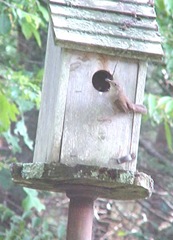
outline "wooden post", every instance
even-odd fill
[[[91,240],[92,234],[93,214],[93,208],[94,200],[95,198],[91,195],[90,194],[84,195],[81,193],[69,192],[71,193],[67,193],[67,195],[70,199],[70,201],[68,219],[67,236],[67,240]]]

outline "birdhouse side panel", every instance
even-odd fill
[[[134,126],[133,121],[134,117],[133,113],[124,113],[118,110],[114,105],[114,101],[111,100],[110,95],[110,91],[100,92],[94,88],[92,80],[95,73],[102,70],[110,73],[113,73],[116,63],[117,65],[114,76],[123,89],[127,97],[134,103],[137,83],[138,62],[129,60],[120,59],[104,55],[80,52],[76,51],[71,51],[72,56],[71,60],[69,82],[63,133],[61,156],[61,162],[70,165],[80,164],[104,166],[108,166],[117,168],[130,169],[130,165],[125,163],[123,164],[117,164],[117,160],[127,155],[131,154],[132,136],[133,127],[140,128],[140,124]]]
[[[41,102],[37,131],[33,162],[41,162],[45,163],[50,162],[58,162],[61,145],[61,141],[65,108],[67,83],[68,79],[68,56],[64,50],[62,50],[54,44],[53,36],[51,27],[50,26],[48,36],[46,56],[45,65],[45,70],[43,82]]]
[[[141,61],[140,61],[138,65],[138,69],[137,80],[135,99],[135,103],[139,104],[143,104],[144,94],[145,85],[147,72],[147,62]],[[139,128],[133,127],[132,136],[132,138],[131,143],[132,141],[131,148],[131,152],[135,152],[136,153],[136,157],[137,159],[138,152],[138,148],[140,132],[140,127]],[[141,115],[137,114],[134,115],[133,125],[135,126],[139,126],[141,125]],[[131,164],[135,165],[135,163],[133,162],[129,164]]]

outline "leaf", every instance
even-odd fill
[[[150,116],[152,116],[156,108],[157,103],[157,99],[155,95],[151,94],[148,94],[148,111]]]
[[[14,216],[14,212],[8,208],[4,205],[0,204],[0,217],[1,221],[5,221],[9,219],[13,216]]]
[[[41,21],[40,17],[36,16],[37,15],[30,14],[30,15],[32,19],[32,25],[34,28],[34,29],[38,31],[39,26],[41,25]]]
[[[41,203],[40,199],[38,197],[38,193],[37,191],[33,189],[23,188],[27,195],[27,196],[22,202],[22,207],[23,207],[25,211],[27,211],[33,208],[35,208],[38,212],[42,212],[40,211],[45,210],[45,205]]]
[[[30,39],[31,38],[33,33],[32,30],[31,24],[24,20],[23,22],[22,20],[21,26],[22,32],[24,35],[26,39]]]
[[[22,218],[20,216],[16,215],[15,215],[10,219],[14,222],[12,223],[19,224],[22,222]]]
[[[11,179],[11,175],[9,170],[8,169],[4,169],[4,167],[0,172],[0,179],[1,187],[5,190],[9,190],[13,185],[13,183]]]
[[[11,122],[14,121],[18,120],[17,119],[16,117],[19,112],[15,104],[10,102],[7,98],[6,96],[1,93],[0,94],[0,104],[1,108],[0,115],[0,132],[7,131],[9,127]]]
[[[169,13],[173,13],[173,1],[171,0],[164,0],[165,4],[165,7],[168,13],[171,12]]]
[[[39,217],[36,217],[32,218],[32,228],[36,228],[40,226],[41,223],[41,219]]]
[[[25,143],[31,151],[32,149],[33,151],[33,141],[31,140],[30,139],[28,135],[27,129],[23,118],[21,120],[17,122],[14,132],[17,136],[18,135],[20,134],[23,138]]]
[[[21,23],[21,25],[22,31],[26,39],[30,39],[34,34],[34,36],[40,48],[41,46],[41,40],[40,35],[38,30],[38,26],[36,26],[38,22],[34,22],[32,19],[32,22],[31,22],[24,20]]]
[[[32,211],[28,210],[30,211],[24,211],[22,217],[22,219],[27,220],[27,219],[32,217]]]
[[[127,233],[125,231],[121,230],[120,229],[117,233],[118,238],[119,237],[123,237],[127,235]]]
[[[18,137],[11,134],[10,130],[7,131],[2,133],[2,134],[6,140],[8,144],[12,146],[11,148],[13,153],[19,152],[20,154],[21,152],[21,148],[19,144],[19,139]]]
[[[155,3],[157,8],[159,8],[159,10],[164,10],[165,8],[164,0],[156,0]]]
[[[33,33],[39,47],[41,47],[41,40],[39,32],[35,29],[33,29]]]
[[[29,13],[26,12],[18,8],[17,13],[20,20],[20,24],[21,26],[22,32],[27,40],[28,39],[29,39],[34,35],[35,38],[40,48],[41,46],[41,40],[40,35],[38,29],[41,24],[41,22],[40,18],[36,15]],[[41,7],[42,11],[44,10]]]
[[[49,16],[48,12],[46,8],[40,5],[38,5],[39,10],[42,14],[43,18],[48,22],[49,20]]]
[[[66,232],[66,223],[64,222],[60,222],[59,226],[58,224],[57,235],[59,240],[63,240],[65,238]]]
[[[171,98],[166,104],[165,108],[165,112],[168,113],[173,112],[173,98]]]
[[[166,138],[167,144],[170,151],[171,152],[173,152],[172,139],[171,129],[167,121],[165,121],[164,124]]]
[[[163,96],[165,97],[161,97],[158,101],[157,106],[158,108],[163,107],[171,100],[173,99],[169,96]]]
[[[11,28],[11,24],[10,19],[8,14],[2,13],[0,15],[0,34],[6,34],[10,32]]]

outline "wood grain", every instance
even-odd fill
[[[52,0],[49,5],[50,7],[50,14],[53,25],[55,36],[55,42],[64,48],[79,50],[89,52],[95,52],[109,55],[146,60],[150,58],[157,61],[162,59],[163,55],[163,51],[161,45],[161,39],[158,32],[158,27],[156,21],[156,17],[154,7],[149,4],[147,0],[140,2],[139,0],[133,1],[94,1],[90,0],[86,1],[64,0]]]
[[[112,23],[106,22],[99,22],[95,21],[94,24],[91,24],[91,19],[87,20],[83,19],[82,24],[81,23],[81,19],[75,18],[67,18],[63,16],[59,15],[52,15],[52,19],[53,23],[56,28],[60,28],[71,31],[72,30],[75,32],[82,32],[90,34],[96,34],[106,36],[114,37],[122,39],[132,39],[135,41],[147,41],[153,43],[161,43],[161,40],[159,35],[158,37],[158,32],[154,31],[151,31],[151,29],[146,27],[142,28],[142,26],[138,27],[132,27],[131,22],[134,24],[132,20],[128,22],[128,20],[122,18],[122,24],[120,24],[120,22],[116,24],[111,22]],[[129,28],[128,26],[129,23]]]
[[[134,127],[140,129],[140,125],[133,126],[133,114],[128,114],[116,112],[109,98],[109,92],[100,94],[92,85],[92,77],[95,72],[99,70],[106,70],[109,72],[113,72],[114,67],[118,59],[103,55],[78,52],[72,52],[73,56],[71,62],[70,74],[68,91],[63,136],[61,155],[61,162],[70,165],[79,163],[88,165],[109,166],[116,168],[130,169],[130,164],[116,165],[112,160],[129,154],[131,150],[131,135]],[[124,89],[124,91],[131,101],[135,102],[135,96],[137,76],[137,70],[138,66],[137,62],[119,60],[115,73],[115,77],[120,84]]]
[[[62,50],[54,44],[52,33],[52,27],[50,25],[49,31],[47,49],[46,53],[45,68],[42,91],[41,105],[40,110],[37,131],[36,141],[34,155],[34,162],[55,162],[59,161],[59,156],[61,148],[61,141],[63,129],[64,116],[65,110],[66,99],[68,84],[68,79],[69,71],[68,67],[69,57],[65,50]]]
[[[67,6],[61,5],[50,4],[50,9],[52,17],[56,16],[65,17],[68,21],[68,17],[70,20],[74,19],[78,19],[92,21],[96,23],[99,22],[111,24],[114,24],[114,26],[119,26],[123,25],[127,22],[128,27],[138,28],[140,31],[140,28],[150,29],[153,30],[157,30],[157,26],[155,20],[156,19],[153,19],[145,18],[140,21],[133,19],[132,16],[127,15],[125,16],[122,14],[114,14],[107,12],[100,11],[96,11],[93,9],[86,9],[82,10],[79,8],[75,8]]]
[[[153,8],[149,7],[147,0],[144,1],[144,4],[137,4],[140,2],[130,1],[126,2],[122,1],[91,1],[93,0],[78,1],[68,0],[70,1],[62,0],[50,0],[51,3],[66,5],[72,7],[84,8],[99,10],[105,10],[109,12],[123,13],[124,14],[130,15],[134,16],[134,11],[137,15],[146,17],[147,18],[155,18],[156,16],[154,11]]]
[[[138,69],[136,85],[135,99],[135,103],[139,104],[143,104],[144,96],[145,84],[146,80],[147,68],[147,62],[140,61],[138,65]],[[138,155],[138,149],[140,133],[140,127],[134,127],[136,126],[140,126],[141,124],[141,115],[139,114],[134,114],[133,123],[132,133],[131,140],[131,152],[134,152],[136,155],[136,159]],[[134,162],[130,163],[132,171],[136,169],[136,164],[137,163]]]

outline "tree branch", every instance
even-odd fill
[[[140,138],[139,143],[140,146],[146,150],[148,154],[158,159],[161,164],[163,164],[163,162],[167,162],[168,160],[168,159],[164,157],[164,156],[159,153],[158,152],[153,146],[152,144],[145,140]]]

